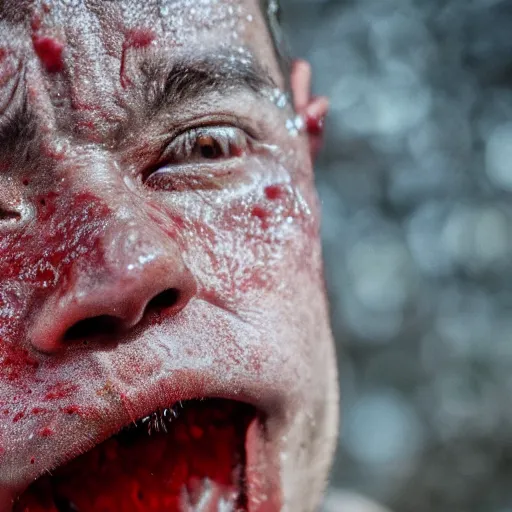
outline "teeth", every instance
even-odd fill
[[[154,432],[160,433],[161,432],[168,433],[168,427],[175,419],[179,417],[179,410],[184,408],[182,402],[172,407],[157,411],[137,421],[134,426],[129,427],[137,429],[141,427],[145,428],[150,436]]]

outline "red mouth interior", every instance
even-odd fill
[[[40,478],[22,495],[14,508],[15,512],[94,512],[119,512],[213,510],[247,510],[245,469],[246,463],[245,442],[247,429],[256,416],[255,410],[250,406],[226,400],[191,401],[153,414],[55,471],[53,475]]]

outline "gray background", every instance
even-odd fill
[[[333,325],[338,345],[343,401],[343,428],[331,485],[362,492],[390,506],[396,512],[512,512],[512,371],[512,201],[512,0],[282,0],[285,27],[294,54],[310,59],[315,69],[315,91],[332,97],[332,109],[327,125],[327,144],[317,167],[317,181],[323,205],[323,233]]]

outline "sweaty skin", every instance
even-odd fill
[[[314,512],[322,499],[335,442],[338,416],[335,360],[324,291],[319,233],[319,210],[313,182],[312,155],[317,151],[326,101],[309,97],[309,67],[301,62],[290,77],[294,98],[287,101],[286,84],[256,0],[59,0],[6,0],[0,4],[0,490],[0,512],[10,512],[17,497],[36,479],[109,438],[127,424],[181,400],[205,397],[227,398],[252,404],[267,416],[265,440],[253,433],[251,439],[265,446],[252,452],[252,466],[266,468],[249,483],[249,511]],[[260,505],[264,495],[272,505]]]

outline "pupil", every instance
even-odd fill
[[[213,158],[216,156],[216,152],[214,146],[212,145],[202,146],[202,156],[205,158]]]
[[[217,158],[220,154],[218,146],[215,140],[211,137],[201,137],[198,142],[199,142],[201,156],[206,159],[210,159]]]

